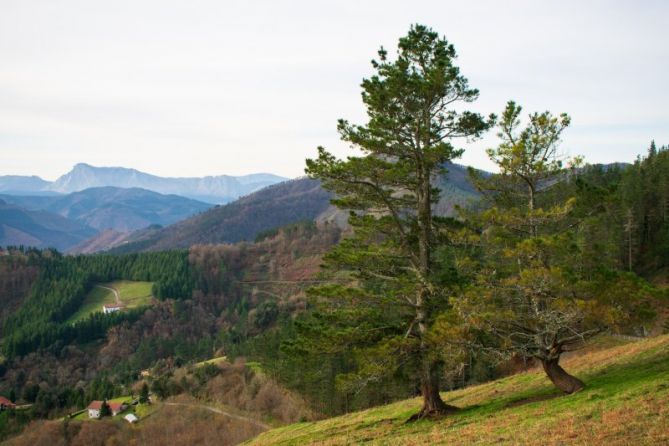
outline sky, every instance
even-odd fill
[[[360,81],[373,73],[370,62],[381,45],[392,51],[413,22],[427,25],[446,37],[457,49],[459,67],[481,97],[469,108],[485,114],[502,112],[506,101],[513,99],[528,111],[568,112],[573,124],[565,131],[560,150],[567,155],[582,155],[590,163],[631,162],[655,139],[658,145],[669,144],[669,1],[419,1],[331,1],[79,0],[0,0],[0,175],[38,175],[51,181],[81,162],[99,166],[124,166],[163,176],[241,175],[256,172],[269,172],[289,177],[303,176],[304,158],[314,156],[320,144],[342,157],[356,152],[339,140],[335,124],[340,117],[362,125],[366,115],[360,96]],[[480,141],[459,144],[467,150],[459,162],[492,171],[484,150],[497,144],[493,131]]]

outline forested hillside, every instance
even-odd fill
[[[24,298],[28,294],[39,274],[39,268],[36,259],[42,254],[36,250],[21,251],[15,249],[11,251],[0,249],[0,336],[4,333],[3,329],[6,318],[15,312],[22,303]]]
[[[166,228],[148,233],[145,238],[140,234],[133,235],[133,241],[115,248],[110,252],[117,253],[185,248],[198,244],[232,243],[244,240],[253,240],[259,232],[304,220],[313,220],[329,206],[329,194],[322,189],[317,181],[304,178],[274,185],[229,204],[212,209],[199,215]]]
[[[157,228],[153,227],[118,237],[103,234],[100,240],[96,237],[75,248],[75,251],[91,252],[90,246],[100,246],[111,247],[111,253],[136,252],[183,248],[198,244],[232,243],[244,240],[252,240],[262,232],[300,221],[314,220],[331,221],[346,226],[347,212],[337,211],[330,204],[331,195],[321,187],[319,182],[306,178],[302,178],[271,186],[229,204],[218,207],[165,228]],[[444,216],[455,216],[457,206],[467,207],[478,200],[479,194],[468,177],[467,168],[458,164],[446,163],[444,172],[434,179],[434,184],[445,191],[435,206],[435,212]]]
[[[41,417],[83,407],[92,399],[128,393],[143,369],[153,369],[155,391],[166,396],[188,391],[179,381],[164,387],[174,368],[226,353],[229,345],[273,328],[282,320],[289,320],[307,308],[303,291],[317,272],[323,253],[339,240],[340,230],[334,225],[317,226],[307,222],[264,233],[256,243],[241,243],[236,245],[196,246],[189,250],[112,256],[108,255],[65,257],[53,251],[13,250],[0,257],[5,265],[23,264],[30,254],[31,275],[22,286],[15,273],[16,267],[3,269],[2,283],[15,283],[17,298],[2,335],[2,347],[5,358],[0,360],[0,395],[11,395],[20,402],[33,403],[32,417]],[[76,309],[92,284],[118,279],[155,281],[153,295],[160,299],[152,307],[105,315],[98,313],[72,326],[65,322]]]
[[[0,199],[0,247],[24,245],[39,248],[53,248],[64,250],[95,235],[96,231],[86,225],[50,212],[38,210],[29,210]]]
[[[657,147],[653,140],[645,157],[640,157],[631,168],[625,170],[618,188],[620,202],[618,210],[618,229],[622,227],[626,256],[626,265],[632,269],[642,273],[651,273],[669,266],[669,146]]]
[[[170,364],[177,365],[225,354],[228,358],[245,357],[260,364],[265,373],[306,398],[311,407],[322,414],[338,414],[415,395],[415,387],[409,376],[401,371],[371,386],[349,387],[342,378],[358,371],[356,358],[306,343],[305,334],[322,332],[332,321],[328,315],[313,312],[303,291],[316,284],[323,254],[340,240],[341,230],[334,224],[323,226],[307,222],[259,234],[255,243],[195,246],[186,252],[64,257],[52,251],[5,251],[1,259],[4,266],[2,277],[10,304],[3,307],[14,330],[4,329],[3,346],[10,354],[3,364],[4,379],[0,384],[0,392],[25,402],[38,401],[33,415],[40,416],[87,404],[87,400],[121,393],[134,382],[140,370],[156,367],[157,377],[170,370]],[[582,230],[587,236],[591,262],[606,262],[612,270],[627,270],[628,248],[623,218],[612,220],[611,215],[622,215],[622,179],[633,181],[647,161],[646,156],[635,166],[607,167],[587,166],[553,186],[555,195],[576,194],[575,209],[587,218]],[[63,290],[87,290],[87,284],[117,279],[152,280],[161,283],[188,283],[188,293],[156,291],[156,295],[171,298],[136,316],[91,320],[87,329],[75,332],[59,323],[82,294],[67,294],[75,300],[58,297]],[[512,371],[517,364],[500,365],[484,357],[474,356],[444,384],[453,387],[484,381]],[[644,322],[645,329],[639,332],[634,324],[625,332],[633,335],[653,331],[657,324]],[[165,396],[178,394],[186,390],[177,381],[171,381]],[[182,264],[189,273],[171,278],[169,272],[178,271]],[[635,253],[651,249],[647,244],[637,243]],[[640,272],[652,272],[641,263],[633,265]],[[666,157],[666,148],[657,149],[657,158]],[[660,301],[643,311],[659,310]],[[32,333],[39,333],[40,344],[34,344]],[[52,374],[56,369],[69,371],[65,374]],[[78,391],[76,383],[89,383]]]
[[[129,231],[144,228],[153,224],[168,225],[184,219],[212,207],[210,204],[175,195],[164,195],[143,189],[133,188],[99,187],[92,188],[62,196],[22,196],[0,195],[4,200],[30,210],[43,210],[76,221],[88,227],[99,231],[111,228],[118,231]]]
[[[141,309],[107,316],[95,314],[73,325],[65,322],[81,306],[84,298],[94,282],[104,282],[116,279],[155,281],[153,293],[157,298],[189,298],[192,287],[190,273],[185,252],[168,252],[120,257],[105,256],[85,257],[65,257],[54,251],[46,251],[34,260],[40,273],[20,307],[7,318],[2,331],[2,350],[9,357],[22,356],[38,349],[48,349],[55,345],[61,346],[76,340],[87,341],[104,336],[108,328],[125,320],[136,320],[141,314]]]

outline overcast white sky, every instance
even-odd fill
[[[589,162],[632,161],[655,138],[659,145],[669,143],[669,1],[662,1],[337,1],[295,1],[43,0],[0,0],[0,174],[35,174],[52,180],[80,161],[95,165],[131,167],[159,175],[193,176],[271,172],[291,177],[302,175],[305,157],[314,155],[316,146],[323,145],[343,156],[351,151],[338,138],[335,128],[338,117],[364,123],[359,84],[371,71],[369,64],[380,44],[392,49],[413,22],[427,24],[448,38],[458,50],[460,68],[482,95],[473,108],[484,113],[500,112],[508,99],[515,99],[528,111],[569,112],[573,125],[567,130],[562,147],[565,152],[584,155]],[[468,147],[462,163],[490,169],[483,149],[496,143],[493,136]]]

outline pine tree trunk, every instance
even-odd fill
[[[565,393],[570,394],[580,391],[585,387],[584,383],[582,381],[566,372],[559,364],[559,359],[555,359],[551,360],[542,360],[542,366],[548,377],[556,387]]]
[[[425,418],[432,418],[444,416],[456,412],[459,408],[444,403],[439,393],[439,371],[436,363],[426,363],[424,366],[420,384],[420,389],[423,400],[423,406],[419,412],[411,417],[408,421],[413,421]]]

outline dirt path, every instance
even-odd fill
[[[118,305],[122,305],[122,303],[120,299],[120,295],[118,291],[114,288],[101,285],[96,285],[96,286],[104,289],[111,290],[114,294],[117,306]]]
[[[232,418],[250,423],[264,430],[268,430],[272,427],[268,425],[252,418],[242,416],[227,412],[222,410],[215,407],[203,405],[195,404],[181,403],[167,402],[162,403],[171,406],[181,406],[193,408],[198,408],[202,409]]]

